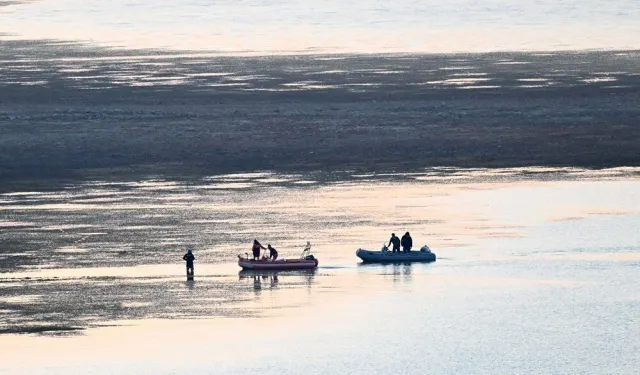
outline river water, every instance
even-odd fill
[[[3,272],[0,276],[3,357],[0,370],[11,374],[245,374],[345,374],[431,373],[446,374],[578,373],[635,374],[640,351],[640,295],[635,282],[640,264],[639,240],[640,204],[638,169],[620,168],[595,171],[569,168],[481,169],[432,168],[404,174],[329,176],[325,174],[285,175],[270,172],[213,176],[188,183],[159,180],[116,182],[92,181],[51,192],[26,191],[3,194],[0,199]],[[247,252],[254,237],[277,248],[282,256],[296,257],[308,240],[321,264],[316,272],[246,273],[235,265],[236,254]],[[410,231],[417,245],[428,244],[439,257],[434,264],[361,265],[354,253],[358,247],[378,249],[393,231],[399,234]],[[193,246],[196,257],[196,282],[186,283],[181,258],[186,246]]]
[[[418,1],[414,0],[382,1],[359,0],[347,2],[334,0],[275,1],[255,0],[237,1],[171,0],[143,1],[121,0],[108,1],[90,0],[48,0],[44,1],[0,1],[0,36],[13,39],[53,39],[132,48],[150,48],[216,51],[235,54],[256,53],[375,52],[473,52],[515,50],[631,49],[640,47],[640,5],[636,0],[589,1],[569,0],[488,0]]]
[[[634,165],[635,90],[637,79],[637,52],[493,55],[351,57],[347,56],[223,59],[216,54],[241,55],[334,53],[535,51],[640,48],[640,3],[633,0],[577,0],[325,1],[82,0],[0,1],[0,116],[4,127],[0,219],[0,374],[633,374],[640,359],[640,293],[636,287],[640,262],[640,172],[636,167],[595,170],[572,168],[455,169],[425,165],[478,165],[498,158],[502,165]],[[277,248],[283,257],[297,257],[308,240],[321,265],[315,272],[241,273],[235,256],[248,252],[254,237]],[[439,258],[431,264],[362,265],[355,255],[356,248],[379,249],[392,233],[411,232],[417,247],[427,243]],[[431,145],[440,158],[401,154],[393,144]],[[191,246],[197,258],[195,282],[186,282],[181,256]],[[311,98],[319,89],[329,101],[302,105],[291,98]],[[245,101],[247,92],[266,92],[267,101]],[[358,170],[406,172],[363,174],[343,166],[367,166]],[[484,93],[509,89],[493,103]],[[424,106],[425,92],[438,101]],[[189,163],[204,161],[212,168],[198,168]]]

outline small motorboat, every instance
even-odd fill
[[[308,241],[299,259],[282,259],[270,260],[265,257],[259,260],[254,260],[249,258],[248,254],[243,255],[238,255],[238,265],[245,270],[288,270],[315,269],[318,265],[318,261],[314,256],[310,254],[311,244]]]
[[[383,246],[382,251],[375,251],[363,249],[358,249],[355,254],[364,262],[378,262],[382,263],[403,262],[432,262],[436,261],[436,256],[426,244],[419,251],[401,252],[394,253],[388,250],[388,246]]]

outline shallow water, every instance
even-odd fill
[[[466,169],[429,168],[407,173],[326,172],[357,166],[361,171],[406,170],[425,165],[635,165],[634,128],[637,119],[638,53],[633,51],[468,55],[299,55],[317,53],[542,51],[640,48],[640,7],[637,1],[471,1],[268,1],[4,1],[0,0],[0,121],[4,130],[1,144],[0,249],[0,374],[348,374],[578,374],[635,374],[640,357],[640,294],[635,283],[640,265],[640,204],[638,168],[620,168],[594,171],[571,168]],[[256,237],[277,247],[282,256],[296,257],[309,240],[321,266],[313,272],[252,273],[240,271],[234,260]],[[428,243],[439,258],[432,264],[361,265],[353,252],[359,247],[378,249],[391,233],[409,230],[417,246]],[[439,143],[440,157],[383,152],[382,130],[399,142]],[[291,160],[308,170],[320,165],[323,172],[204,175],[229,171],[274,168],[298,172]],[[196,249],[196,281],[186,282],[181,257],[187,245]],[[239,139],[255,138],[263,154],[235,150]],[[296,54],[285,58],[225,58],[218,55]],[[167,164],[175,163],[189,181],[181,181]],[[128,179],[123,176],[170,176],[174,179]],[[213,162],[202,170],[189,163]]]
[[[105,45],[135,48],[154,48],[188,50],[207,50],[237,54],[251,53],[362,52],[467,52],[517,50],[620,49],[640,47],[639,27],[640,5],[632,0],[595,1],[561,0],[496,0],[488,1],[458,0],[445,2],[433,0],[423,1],[407,0],[387,2],[358,0],[349,2],[308,0],[302,1],[196,1],[190,0],[164,1],[89,1],[85,0],[21,1],[0,1],[0,36],[6,34],[3,38],[75,40]]]
[[[624,168],[596,171],[545,168],[464,170],[433,168],[410,174],[360,175],[331,180],[319,175],[283,175],[267,173],[215,176],[187,184],[157,180],[113,183],[93,182],[56,192],[17,192],[0,195],[1,237],[0,312],[4,331],[27,332],[59,328],[35,335],[4,334],[0,338],[5,356],[0,371],[25,374],[126,373],[178,374],[233,373],[479,373],[587,373],[634,374],[640,351],[640,295],[634,283],[640,264],[639,240],[640,204],[638,169]],[[235,254],[247,251],[253,237],[274,245],[283,256],[297,256],[305,241],[310,240],[321,265],[316,272],[246,273],[234,265]],[[379,248],[392,230],[400,234],[410,230],[417,245],[428,243],[439,259],[432,264],[360,265],[354,254],[356,247]],[[185,283],[180,257],[186,246],[193,246],[197,258],[195,283]]]

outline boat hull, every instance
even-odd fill
[[[377,251],[373,251],[364,249],[358,249],[355,254],[364,262],[390,263],[399,262],[432,262],[436,261],[436,254],[431,252],[414,251],[406,253],[402,252],[398,253]]]
[[[279,259],[275,261],[263,260],[258,261],[239,257],[238,264],[243,270],[290,270],[313,269],[317,268],[318,264],[318,259]]]

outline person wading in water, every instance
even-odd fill
[[[187,261],[186,262],[187,278],[193,278],[194,274],[194,263],[195,257],[193,254],[191,249],[187,249],[187,253],[183,256],[183,260]]]

